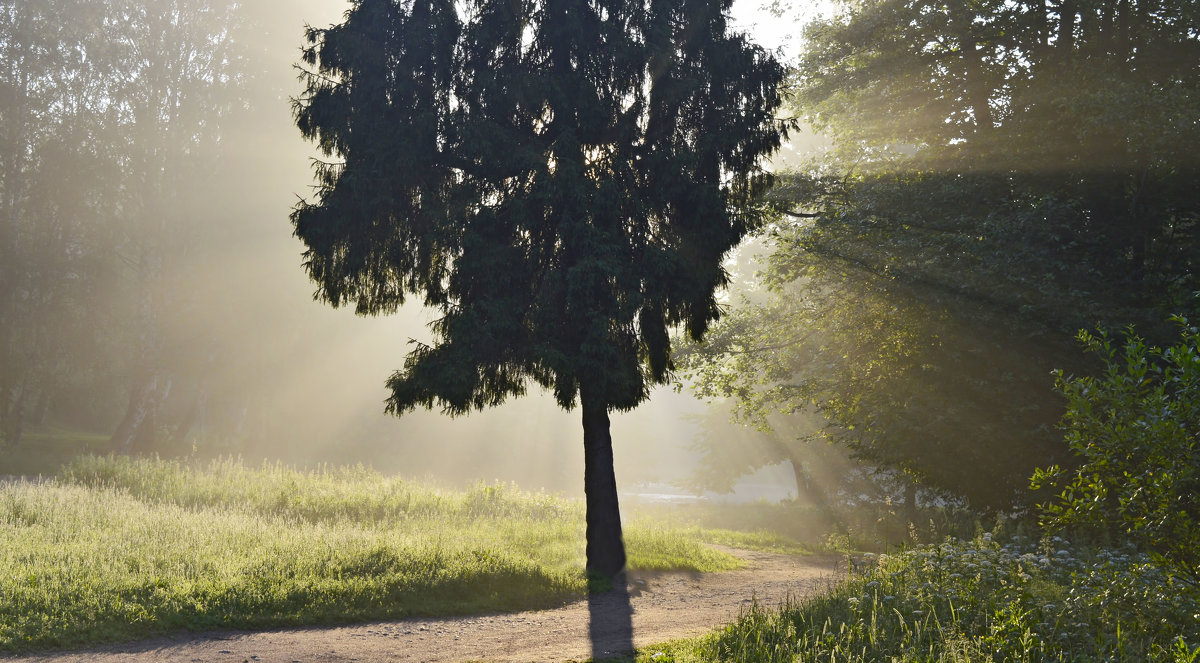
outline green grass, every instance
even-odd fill
[[[25,431],[17,445],[5,447],[0,455],[0,475],[53,475],[62,466],[64,458],[73,458],[82,454],[105,454],[111,451],[110,436],[59,425],[49,424],[31,427]]]
[[[633,526],[642,528],[665,527],[674,533],[715,545],[748,550],[759,550],[794,555],[807,555],[827,551],[821,548],[815,549],[801,544],[792,539],[766,529],[758,529],[751,531],[742,531],[709,527],[683,523],[673,519],[663,520],[634,510]]]
[[[0,485],[0,651],[58,648],[133,638],[180,629],[249,628],[524,609],[556,605],[586,592],[582,504],[497,484],[456,492],[384,476],[363,468],[328,468],[310,473],[275,464],[254,469],[228,459],[197,468],[178,462],[87,457],[72,462],[50,483]],[[723,535],[697,529],[666,529],[646,520],[626,527],[626,539],[631,569],[718,571],[737,567],[738,560],[703,543]]]
[[[984,536],[970,542],[957,540],[873,558],[869,572],[852,577],[826,594],[781,609],[755,606],[734,623],[706,637],[645,648],[633,659],[640,663],[752,662],[825,663],[892,662],[896,663],[1065,662],[1091,663],[1095,661],[1185,663],[1200,662],[1200,600],[1195,587],[1184,586],[1134,551],[1073,546],[1058,538],[1035,543],[1017,540],[1002,546]]]
[[[899,546],[943,541],[947,536],[971,538],[980,530],[978,515],[963,509],[944,507],[921,507],[912,523],[900,505],[883,503],[875,504],[813,506],[790,501],[775,503],[760,501],[747,504],[709,503],[683,506],[661,505],[643,507],[639,511],[660,520],[724,532],[736,531],[759,539],[759,547],[790,552],[798,550],[821,552],[869,551],[882,552]]]

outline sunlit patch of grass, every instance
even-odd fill
[[[688,531],[700,539],[709,543],[736,548],[771,551],[789,554],[809,554],[813,551],[789,538],[768,530],[742,531],[708,528],[697,528]]]
[[[508,549],[492,524],[481,522],[467,534],[452,522],[423,519],[410,528],[288,520],[243,510],[187,508],[171,504],[143,502],[119,490],[63,485],[24,486],[0,489],[0,643],[6,647],[67,645],[99,639],[131,637],[176,628],[251,627],[416,615],[467,613],[480,610],[529,607],[561,601],[583,590],[580,575],[562,563],[535,559]],[[558,530],[558,547],[572,547],[570,527]]]
[[[741,566],[740,560],[726,553],[715,550],[700,543],[695,536],[698,532],[659,529],[648,523],[641,523],[628,528],[625,533],[630,569],[658,571],[673,570],[688,570],[702,572],[712,572],[733,570]]]
[[[506,486],[479,485],[467,491],[449,491],[381,475],[364,468],[329,468],[310,473],[274,464],[255,469],[227,459],[199,468],[176,462],[87,457],[73,462],[53,483],[0,485],[0,650],[17,651],[132,638],[169,630],[297,625],[422,615],[429,616],[550,606],[584,594],[582,504]],[[707,547],[699,531],[673,530],[649,521],[632,524],[625,530],[631,569],[715,571],[736,567],[737,559]]]
[[[1076,548],[1061,540],[1000,545],[984,537],[971,542],[954,541],[876,558],[869,572],[805,602],[775,610],[755,606],[733,624],[704,638],[645,648],[635,657],[638,663],[687,663],[705,661],[771,662],[835,662],[961,663],[985,661],[1019,661],[1033,663],[1102,661],[1184,663],[1200,662],[1200,605],[1194,588],[1184,587],[1142,556],[1127,550]]]
[[[800,550],[828,553],[869,550],[878,552],[899,546],[943,541],[947,536],[970,538],[980,529],[978,514],[955,508],[921,508],[914,519],[897,505],[885,503],[863,503],[852,506],[840,505],[812,506],[795,502],[769,503],[761,501],[743,504],[705,502],[685,505],[638,505],[636,513],[684,526],[712,528],[723,533],[734,531],[761,537],[755,548],[793,552]]]

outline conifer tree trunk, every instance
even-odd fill
[[[171,384],[161,372],[161,353],[162,343],[160,324],[162,307],[156,291],[163,272],[163,257],[156,247],[162,244],[148,240],[141,248],[140,258],[136,266],[137,274],[136,288],[138,303],[135,320],[137,332],[132,344],[130,395],[125,415],[110,438],[110,444],[121,454],[147,454],[155,450],[157,443],[158,414],[159,406],[168,394]],[[149,219],[158,218],[157,210],[167,210],[167,205],[161,202],[161,195],[147,196],[143,204],[150,206],[144,216]],[[149,173],[157,169],[147,162],[144,166]],[[155,185],[155,189],[161,190],[161,185]]]
[[[582,402],[585,454],[586,539],[586,567],[589,573],[611,578],[623,570],[626,562],[615,477],[609,415],[607,405],[583,392]]]
[[[51,399],[51,389],[46,383],[50,380],[46,380],[39,390],[32,417],[31,422],[40,426],[45,425],[47,420],[49,406]]]

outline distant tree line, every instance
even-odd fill
[[[227,294],[213,291],[225,279],[211,271],[235,234],[223,192],[229,185],[229,167],[220,163],[237,145],[222,121],[247,110],[246,88],[253,75],[247,43],[248,16],[235,0],[4,0],[0,6],[0,443],[16,445],[27,427],[52,417],[76,427],[113,431],[116,449],[151,451],[166,438],[184,436],[208,412],[243,410],[242,403],[224,403],[214,384],[225,345],[201,331]]]
[[[872,0],[843,4],[835,14],[806,26],[804,50],[790,80],[789,93],[794,114],[831,139],[833,146],[809,167],[787,174],[769,197],[779,217],[762,232],[771,252],[761,275],[767,292],[737,307],[683,365],[705,395],[734,398],[742,419],[779,432],[788,427],[770,417],[816,415],[821,423],[792,444],[830,440],[849,448],[862,462],[906,476],[911,485],[992,509],[1018,503],[1036,466],[1072,462],[1058,426],[1065,402],[1053,393],[1053,368],[1075,373],[1093,368],[1071,340],[1079,329],[1136,327],[1153,342],[1174,336],[1166,316],[1196,309],[1200,156],[1200,6],[1181,0],[990,0],[933,5],[916,1]]]

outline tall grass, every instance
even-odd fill
[[[0,651],[50,648],[137,637],[170,630],[309,624],[419,615],[439,615],[543,607],[583,594],[583,507],[578,503],[500,486],[478,486],[460,493],[384,476],[363,468],[325,468],[311,473],[275,464],[252,469],[230,459],[197,468],[176,462],[88,457],[73,462],[51,483],[0,485]],[[703,544],[700,532],[664,531],[648,525],[630,527],[626,535],[631,568],[710,570],[732,569],[738,561]]]
[[[867,574],[853,577],[825,595],[778,609],[755,606],[732,625],[704,639],[646,650],[638,660],[665,663],[691,661],[848,663],[886,661],[899,663],[1060,662],[1092,663],[1097,661],[1187,663],[1200,662],[1200,606],[1195,589],[1181,584],[1134,551],[1072,546],[1060,539],[999,545],[985,536],[970,542],[952,541],[872,558]]]
[[[948,507],[920,507],[915,517],[907,514],[901,505],[885,503],[864,503],[851,506],[841,505],[814,506],[790,501],[776,503],[760,502],[745,504],[704,503],[685,507],[660,505],[642,507],[640,511],[659,519],[717,529],[772,534],[779,542],[777,547],[784,548],[798,543],[810,550],[883,552],[900,546],[943,541],[947,536],[972,539],[979,531],[979,515],[962,508]]]

